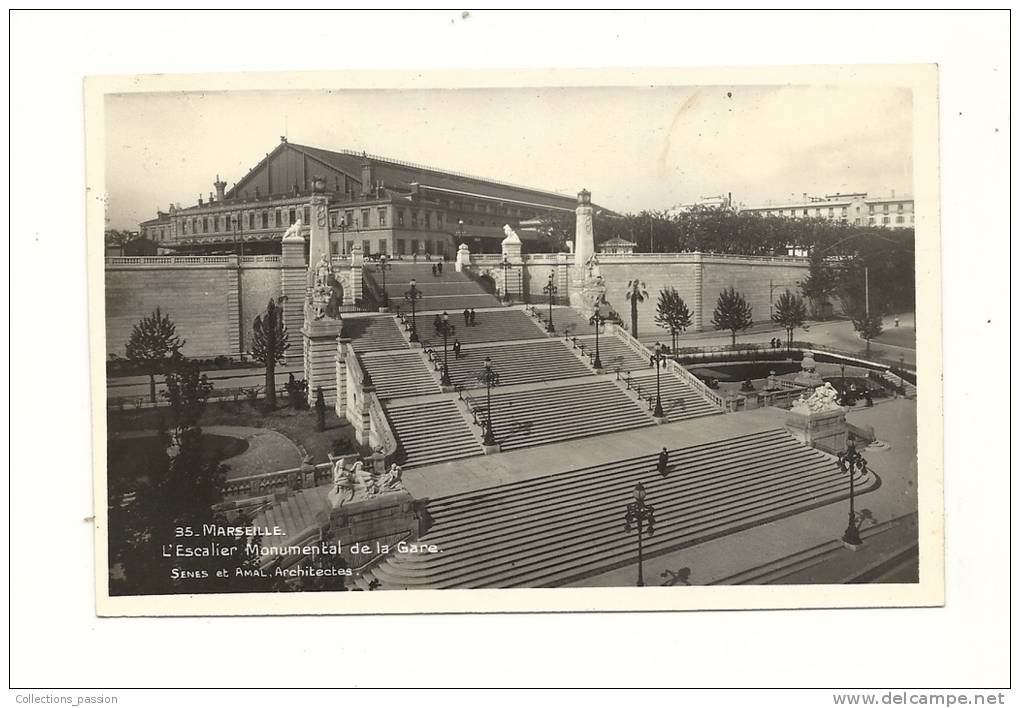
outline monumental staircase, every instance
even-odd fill
[[[416,309],[421,312],[447,310],[452,312],[466,308],[485,308],[502,306],[499,299],[465,274],[456,272],[454,263],[444,263],[443,274],[434,276],[431,271],[436,262],[405,263],[391,261],[385,276],[386,290],[391,307],[399,307],[403,310],[409,310],[409,306],[405,301],[405,294],[410,288],[410,280],[414,278],[422,297],[416,304]],[[364,272],[367,289],[381,295],[383,279],[379,264],[366,264]]]
[[[848,493],[848,481],[831,456],[795,442],[782,428],[676,449],[670,450],[670,471],[665,478],[656,471],[656,455],[647,455],[435,499],[427,505],[432,525],[419,541],[437,545],[441,552],[433,554],[393,553],[355,579],[355,585],[365,588],[375,579],[385,589],[414,588],[495,588],[559,586],[635,562],[636,534],[625,530],[622,516],[638,481],[647,490],[646,502],[656,508],[655,534],[644,538],[645,557],[666,553],[844,499]],[[865,493],[879,484],[872,472],[868,477],[855,480],[857,493]]]
[[[440,399],[426,402],[409,401],[396,403],[386,407],[386,412],[405,457],[402,466],[408,468],[448,461],[481,454],[482,450],[479,442],[465,420],[455,401],[448,399]]]

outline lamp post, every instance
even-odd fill
[[[558,290],[558,288],[554,282],[555,271],[550,271],[550,273],[547,284],[544,286],[542,291],[548,295],[549,301],[549,322],[546,330],[550,332],[555,332],[553,320],[553,299]]]
[[[379,263],[378,268],[381,272],[382,276],[383,296],[383,301],[382,306],[387,309],[389,305],[388,296],[388,292],[386,286],[386,271],[392,268],[392,264],[389,262],[389,258],[387,254],[383,253],[379,255]]]
[[[487,356],[484,361],[484,367],[478,376],[479,381],[485,384],[486,388],[486,420],[485,431],[483,439],[483,444],[487,446],[495,446],[498,444],[493,433],[491,410],[491,387],[498,385],[499,379],[499,374],[492,367],[491,357]]]
[[[450,378],[448,366],[448,337],[453,335],[455,331],[455,326],[450,323],[448,313],[443,311],[438,328],[438,333],[442,335],[443,339],[443,349],[444,353],[443,362],[443,372],[440,384],[444,387],[451,387],[452,383]]]
[[[503,272],[503,293],[504,301],[509,302],[511,299],[509,291],[509,272],[512,266],[507,255],[504,252],[500,266]]]
[[[638,569],[637,586],[644,587],[643,570],[643,536],[645,523],[647,523],[649,537],[654,534],[655,510],[653,506],[645,503],[646,492],[642,484],[638,483],[633,490],[633,496],[635,500],[627,505],[625,517],[625,530],[630,533],[636,523],[638,535]]]
[[[406,301],[410,302],[412,311],[411,334],[409,339],[413,343],[419,342],[419,339],[416,326],[416,302],[422,298],[422,293],[416,288],[416,279],[410,279],[410,289],[405,293],[404,297]]]
[[[840,398],[840,405],[845,405],[846,392],[845,379],[845,362],[841,361],[840,366],[841,375]]]
[[[605,321],[604,317],[597,306],[594,313],[589,320],[589,322],[595,329],[595,344],[596,342],[595,355],[593,365],[595,369],[601,369],[602,365],[600,357],[599,340],[599,331],[601,326]]]
[[[662,345],[658,342],[656,342],[652,359],[656,369],[656,401],[653,416],[657,418],[664,418],[665,416],[661,404],[660,370],[667,357],[662,350]]]
[[[853,546],[859,546],[863,543],[860,537],[854,506],[854,473],[860,473],[863,477],[868,471],[867,462],[856,448],[854,441],[850,439],[847,449],[838,453],[838,465],[844,473],[849,473],[850,477],[849,516],[848,526],[842,538],[845,544]]]

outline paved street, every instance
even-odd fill
[[[912,365],[916,362],[916,352],[914,340],[914,313],[900,314],[899,328],[895,326],[894,315],[886,316],[883,321],[884,333],[870,345],[873,356],[896,361],[902,354],[905,364]],[[853,329],[852,323],[847,320],[835,320],[808,324],[808,329],[795,330],[794,339],[839,349],[852,353],[865,351],[865,344]],[[678,346],[711,346],[728,345],[732,342],[729,332],[708,331],[683,335]],[[771,338],[777,336],[785,339],[785,330],[768,323],[754,327],[736,337],[737,344],[745,343],[768,344]],[[647,345],[657,341],[668,343],[669,337],[665,331],[657,329],[641,335],[640,340]]]
[[[265,378],[265,370],[257,365],[251,368],[241,369],[216,370],[204,372],[217,389],[264,386]],[[107,384],[107,398],[132,398],[140,397],[149,400],[149,379],[147,375],[109,378]],[[277,388],[279,389],[288,379],[288,374],[293,372],[296,378],[303,378],[303,365],[298,357],[293,363],[278,366],[276,373]],[[157,396],[165,389],[162,376],[156,376]]]

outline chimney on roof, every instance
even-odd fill
[[[805,192],[802,196],[803,196],[803,201],[806,202],[807,202],[808,196],[809,195]]]
[[[198,197],[198,205],[201,206],[203,205],[203,199],[201,195],[201,193]]]
[[[363,159],[361,167],[361,192],[362,196],[371,196],[375,180],[373,163],[363,154]]]
[[[420,184],[416,181],[410,183],[411,196],[411,200],[416,202],[420,200]]]
[[[225,192],[226,182],[220,179],[219,175],[217,175],[214,184],[216,191],[216,200],[220,202],[224,201],[225,197]]]
[[[287,143],[287,138],[285,135],[281,135],[280,138],[281,143]]]

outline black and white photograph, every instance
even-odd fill
[[[9,14],[9,458],[8,501],[9,697],[13,704],[175,705],[190,697],[255,708],[339,701],[455,708],[459,691],[470,706],[518,702],[512,690],[566,689],[591,708],[630,698],[604,689],[673,689],[666,702],[702,706],[1005,705],[1012,694],[1012,358],[1010,10],[898,10],[867,6],[853,9],[281,9],[11,10]]]
[[[522,88],[134,90],[102,93],[105,195],[102,277],[106,419],[107,587],[111,599],[130,596],[534,588],[669,588],[679,603],[687,586],[921,585],[918,485],[937,471],[918,469],[918,414],[927,394],[918,369],[918,331],[937,331],[937,318],[917,318],[916,235],[938,217],[931,193],[915,200],[915,116],[924,109],[936,72],[925,66],[874,71],[875,83],[695,84]]]

